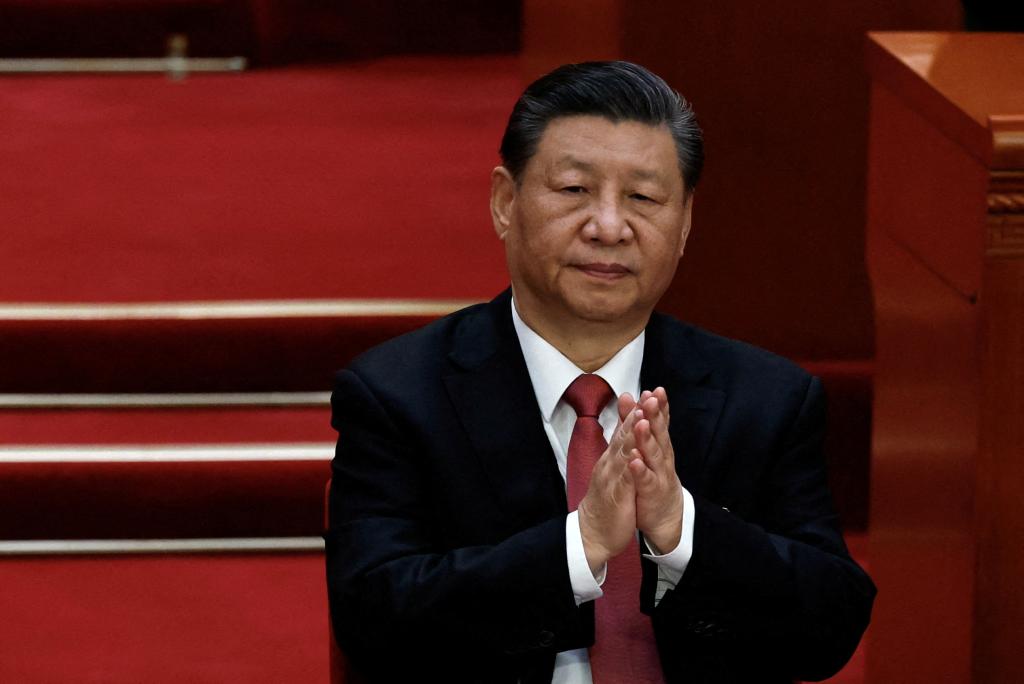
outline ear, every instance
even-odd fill
[[[516,184],[510,172],[503,166],[498,166],[491,172],[491,188],[490,205],[494,229],[499,239],[504,240],[506,235],[512,224],[512,211],[516,194]]]
[[[689,191],[684,201],[683,213],[681,231],[681,237],[679,245],[679,257],[681,258],[684,252],[686,243],[690,232],[691,224],[692,209],[694,193]]]

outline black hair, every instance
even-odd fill
[[[690,104],[661,78],[643,67],[626,61],[602,61],[563,65],[530,84],[514,105],[499,150],[504,166],[518,183],[527,164],[534,154],[547,125],[555,118],[578,115],[593,115],[603,117],[613,122],[634,121],[655,126],[666,124],[674,140],[678,159],[687,192],[691,192],[697,185],[703,165],[703,135]]]

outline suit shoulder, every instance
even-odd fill
[[[385,341],[359,354],[339,374],[347,370],[369,381],[382,376],[389,378],[403,377],[411,379],[426,374],[437,374],[444,364],[460,324],[464,319],[479,312],[487,304],[475,304],[444,316],[424,326]]]
[[[793,361],[772,352],[742,341],[723,336],[663,314],[657,314],[659,324],[663,326],[669,338],[684,339],[708,364],[720,379],[729,384],[741,383],[748,387],[760,385],[791,385],[805,390],[813,376]]]

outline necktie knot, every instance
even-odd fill
[[[614,396],[612,389],[604,379],[596,374],[580,374],[569,386],[563,396],[579,417],[590,417],[597,418],[603,409]]]

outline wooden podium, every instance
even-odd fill
[[[868,235],[867,258],[875,298],[877,354],[871,488],[870,568],[879,590],[867,648],[867,678],[872,684],[922,682],[1024,682],[1024,34],[875,33],[868,36],[867,65],[872,79],[867,210]]]

